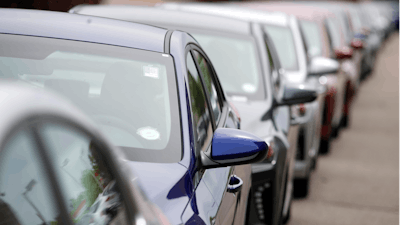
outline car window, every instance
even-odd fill
[[[254,41],[246,37],[231,37],[209,34],[201,34],[194,32],[190,32],[200,44],[210,59],[214,67],[224,91],[229,95],[244,96],[248,97],[250,99],[265,99],[265,92],[263,88],[261,71],[258,62],[258,58]]]
[[[266,48],[268,56],[269,66],[269,72],[271,75],[271,81],[273,85],[274,91],[274,92],[276,95],[279,91],[280,85],[280,80],[279,73],[278,73],[276,65],[275,65],[271,51],[266,40],[265,39]]]
[[[187,56],[188,81],[189,85],[191,106],[193,119],[193,129],[197,137],[196,144],[197,148],[202,151],[206,151],[209,143],[210,143],[212,138],[213,132],[211,119],[204,92],[200,77],[198,73],[196,68],[195,63],[190,53]]]
[[[46,147],[49,151],[54,165],[54,170],[58,179],[67,204],[67,209],[75,224],[82,224],[87,220],[92,221],[97,224],[108,224],[122,209],[119,208],[122,202],[118,189],[115,189],[115,181],[104,161],[104,158],[96,148],[94,144],[88,136],[71,128],[55,124],[47,124],[42,126],[41,133]]]
[[[212,110],[214,117],[216,125],[217,124],[220,118],[222,112],[220,102],[216,88],[216,87],[212,78],[214,75],[211,70],[210,65],[207,61],[198,51],[194,50],[193,49],[193,54],[198,64],[200,70],[203,76],[203,78],[205,86],[205,90],[207,91],[209,100]]]
[[[17,35],[0,34],[0,80],[9,79],[41,89],[49,89],[63,96],[78,107],[97,123],[99,127],[113,144],[120,147],[126,154],[129,160],[149,162],[178,162],[181,158],[181,137],[177,87],[173,59],[167,54],[122,47],[92,43],[57,39]]]
[[[316,22],[304,20],[300,20],[300,25],[302,29],[306,39],[307,47],[308,45],[308,50],[307,55],[308,53],[310,57],[319,56],[322,54],[322,50],[321,35],[318,24]]]
[[[334,56],[334,50],[341,47],[341,36],[340,31],[337,26],[333,18],[327,18],[325,21],[326,28],[330,46],[330,53],[333,58]]]
[[[28,130],[21,130],[14,135],[5,145],[0,154],[0,218],[1,224],[22,224],[26,225],[35,224],[61,224],[60,215],[54,199],[53,192],[46,173],[43,167],[43,164],[33,139]]]
[[[274,44],[277,51],[278,56],[280,60],[282,68],[288,71],[298,71],[298,61],[297,54],[294,42],[294,38],[290,28],[286,27],[282,27],[270,25],[266,25],[264,26],[269,36],[272,40]]]

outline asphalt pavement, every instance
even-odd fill
[[[309,196],[305,199],[295,199],[292,204],[290,225],[380,225],[399,224],[399,33],[393,33],[378,52],[375,68],[370,77],[362,83],[352,106],[349,128],[341,130],[339,137],[332,142],[330,154],[319,157],[316,170],[311,177]]]

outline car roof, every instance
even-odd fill
[[[71,9],[70,12],[74,13],[104,17],[116,18],[122,20],[133,21],[137,21],[146,23],[170,26],[193,28],[202,29],[241,34],[250,34],[251,32],[250,23],[248,22],[232,18],[228,18],[221,16],[204,14],[165,9],[160,7],[113,5],[83,5]]]
[[[289,17],[286,13],[269,11],[269,13],[263,12],[256,10],[241,7],[236,4],[229,4],[221,3],[223,4],[211,3],[178,3],[168,3],[160,4],[159,7],[171,9],[180,10],[191,12],[212,14],[213,15],[218,15],[230,18],[234,18],[250,22],[266,23],[281,26],[288,26],[289,21]]]
[[[112,45],[135,48],[158,52],[164,52],[164,40],[168,30],[161,28],[140,24],[90,16],[78,15],[67,13],[36,10],[12,9],[0,9],[0,33],[4,33],[20,35],[35,36],[64,39],[104,44]]]
[[[283,12],[288,14],[293,15],[300,19],[311,20],[321,20],[329,16],[334,16],[334,14],[328,10],[320,7],[313,6],[310,4],[299,3],[295,2],[296,3],[284,2],[252,2],[250,3],[246,3],[249,5],[253,5],[261,9],[273,11]]]

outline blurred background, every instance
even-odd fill
[[[71,8],[77,5],[82,4],[120,4],[143,5],[148,5],[150,6],[162,2],[188,1],[193,1],[191,0],[142,0],[144,1],[138,0],[0,0],[0,7],[11,8],[39,9],[46,10],[67,12]],[[203,2],[229,1],[229,0],[198,0],[196,1]],[[372,1],[370,0],[343,0],[341,1],[353,2]],[[272,1],[283,1],[281,0],[269,0]],[[313,0],[316,1],[327,1],[325,0]],[[296,1],[294,0],[283,0],[286,1]],[[235,1],[242,1],[240,0],[232,0]]]

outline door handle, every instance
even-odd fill
[[[230,180],[227,188],[227,192],[234,193],[235,193],[239,192],[242,188],[243,183],[242,179],[236,176],[237,175],[232,175],[230,178]]]

